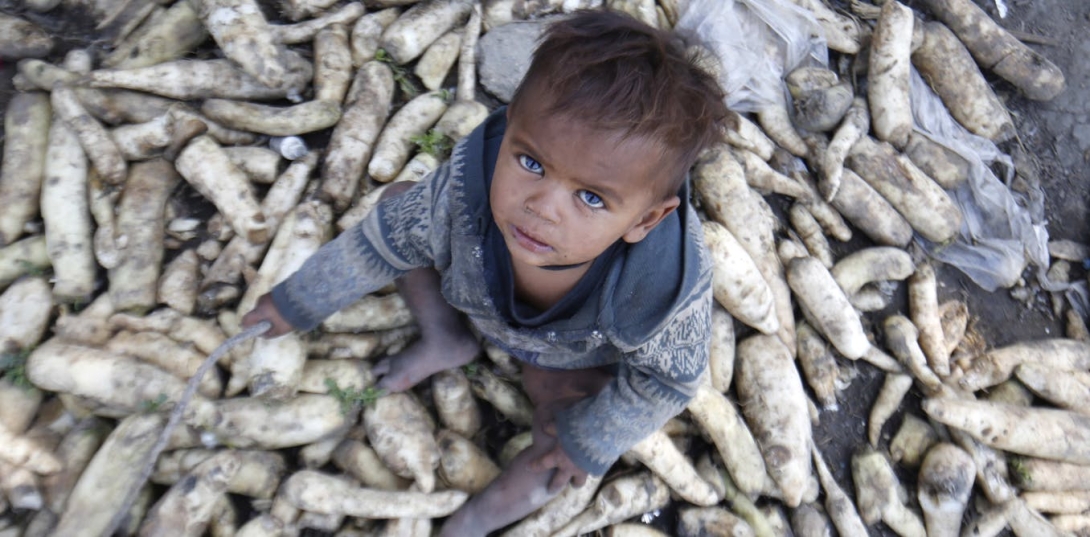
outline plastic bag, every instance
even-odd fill
[[[1035,219],[1028,208],[1032,201],[1006,187],[1013,176],[1014,168],[1009,156],[1000,152],[990,140],[970,133],[953,118],[940,99],[913,67],[910,92],[916,132],[953,151],[970,163],[969,179],[955,191],[949,191],[963,213],[964,219],[960,233],[954,241],[941,245],[929,242],[917,236],[917,240],[932,257],[959,268],[981,287],[989,291],[1014,286],[1029,261],[1038,266],[1038,281],[1048,291],[1063,291],[1067,286],[1049,281],[1045,273],[1049,265],[1047,230],[1039,214]],[[998,162],[1005,170],[1003,181],[996,177],[989,165]]]
[[[726,103],[730,109],[740,112],[755,112],[782,100],[778,97],[785,91],[782,81],[784,75],[800,65],[828,65],[828,56],[823,30],[812,13],[786,0],[689,0],[676,27],[693,33],[718,55],[721,66],[719,81],[727,94]]]

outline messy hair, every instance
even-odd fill
[[[596,129],[621,133],[623,138],[640,137],[660,144],[671,165],[673,183],[667,186],[673,195],[700,152],[721,138],[728,111],[724,102],[724,94],[714,77],[698,65],[699,58],[689,49],[690,40],[678,33],[656,29],[620,12],[605,10],[583,10],[548,26],[535,51],[532,62],[510,104],[512,111],[530,94],[544,99],[545,112],[575,118]]]

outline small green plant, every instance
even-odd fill
[[[141,403],[140,408],[141,412],[147,414],[158,412],[167,401],[168,399],[166,394],[161,393],[153,400],[146,400]]]
[[[48,267],[41,267],[36,265],[30,261],[25,259],[19,259],[14,262],[19,266],[20,271],[30,276],[37,277],[46,275],[48,271]]]
[[[447,88],[443,88],[438,91],[438,97],[448,104],[453,101],[454,97],[454,93]]]
[[[340,403],[342,414],[346,415],[362,407],[372,405],[380,398],[387,394],[384,390],[371,386],[360,389],[349,388],[345,389],[340,388],[332,378],[325,378],[325,384],[328,389],[328,394],[333,397]]]
[[[7,351],[0,354],[0,376],[6,378],[14,385],[26,389],[33,387],[26,375],[26,361],[32,349],[25,349],[21,351]]]
[[[1012,457],[1008,463],[1008,468],[1010,473],[1015,476],[1015,482],[1019,485],[1028,485],[1032,484],[1032,476],[1029,472],[1024,463],[1024,459],[1020,457]]]
[[[439,133],[433,129],[422,135],[413,136],[410,140],[419,147],[420,151],[431,155],[440,161],[444,160],[448,157],[453,146],[453,141],[446,135]]]
[[[475,377],[479,374],[479,367],[480,369],[479,363],[473,362],[462,366],[462,369],[465,375],[470,378]]]
[[[394,60],[385,50],[380,48],[376,51],[375,59],[388,65],[391,69],[394,79],[401,91],[410,99],[418,95],[420,90],[412,79],[411,75],[407,69],[403,66],[398,64]]]

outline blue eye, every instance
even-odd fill
[[[526,170],[539,175],[543,173],[543,168],[541,164],[531,157],[527,155],[519,155],[518,158],[520,165]]]
[[[592,208],[599,209],[604,207],[604,201],[595,193],[585,190],[580,190],[578,193],[580,199],[588,206]]]

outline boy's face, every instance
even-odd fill
[[[525,99],[514,113],[509,107],[507,128],[500,150],[491,186],[490,199],[493,216],[511,253],[513,265],[540,267],[583,264],[594,259],[619,239],[632,243],[642,240],[659,222],[680,204],[677,196],[663,197],[662,190],[668,167],[657,143],[634,137],[622,140],[618,133],[595,130],[572,118],[545,113],[540,99]]]

